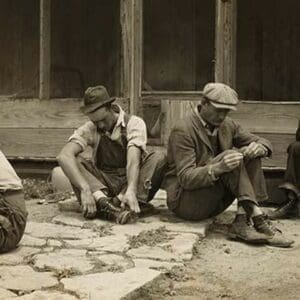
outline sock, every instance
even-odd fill
[[[103,197],[107,197],[106,196],[101,190],[99,190],[93,193],[93,195],[94,199],[97,200]]]

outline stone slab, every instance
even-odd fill
[[[51,272],[38,272],[34,271],[31,267],[27,266],[0,266],[0,275],[1,273],[0,282],[0,287],[5,289],[26,291],[41,290],[39,289],[55,286],[58,282]],[[28,280],[24,280],[25,277]]]
[[[167,247],[168,250],[175,255],[178,259],[186,261],[187,260],[191,260],[193,256],[193,248],[195,244],[199,241],[199,236],[195,234],[189,233],[182,233],[178,234],[172,239],[165,243],[160,244],[161,247]]]
[[[17,295],[5,289],[1,288],[0,289],[0,300],[4,300],[13,299],[17,297]]]
[[[164,270],[170,271],[173,267],[182,267],[184,266],[183,263],[177,262],[170,262],[160,261],[148,259],[134,259],[133,261],[135,265],[136,268],[146,268],[157,269],[161,271]]]
[[[181,261],[181,258],[179,258],[174,254],[161,248],[157,246],[153,247],[146,246],[142,246],[142,247],[131,249],[126,254],[134,258],[140,258],[157,260],[166,261]]]
[[[34,258],[34,266],[40,269],[48,269],[48,268],[60,271],[61,270],[72,270],[76,272],[83,273],[92,270],[94,266],[91,261],[86,255],[87,251],[86,250],[68,249],[64,249],[49,253],[37,254]]]
[[[32,236],[40,238],[69,239],[93,238],[94,238],[98,236],[98,234],[90,229],[85,229],[69,226],[65,226],[56,224],[46,223],[28,222],[26,228],[26,233]]]
[[[160,216],[152,216],[150,217],[144,218],[144,226],[147,227],[147,225],[157,226],[162,227],[162,226],[166,227],[166,230],[173,232],[194,233],[198,235],[200,236],[198,237],[204,237],[206,236],[206,232],[208,228],[212,222],[212,219],[208,219],[204,221],[198,222],[183,221],[174,217],[171,219],[179,220],[177,221],[172,220],[168,221],[161,221]],[[151,225],[154,224],[156,225]]]
[[[24,234],[20,243],[20,245],[24,246],[41,247],[45,246],[46,245],[46,241],[47,240],[43,239],[32,237],[26,234]]]
[[[37,291],[30,294],[25,295],[16,299],[21,300],[76,300],[79,299],[75,297],[75,296],[60,292],[41,291]]]
[[[19,247],[13,250],[8,253],[0,254],[0,266],[3,265],[15,265],[23,263],[26,258],[27,257],[28,257],[41,251],[40,250],[40,249],[28,247],[19,246]]]
[[[112,231],[113,234],[118,235],[123,235],[132,236],[140,234],[143,231],[155,230],[161,227],[166,225],[165,223],[157,221],[149,223],[142,222],[138,222],[133,224],[120,225],[117,225],[113,226]]]
[[[59,240],[49,239],[47,242],[47,246],[52,247],[61,247],[63,246],[62,242],[58,241]]]
[[[121,255],[111,254],[105,254],[95,255],[91,253],[90,255],[97,258],[99,260],[106,266],[116,266],[126,269],[130,268],[134,266],[132,262],[128,259]]]
[[[82,249],[82,248],[90,250],[98,250],[110,252],[123,252],[127,250],[129,248],[128,241],[127,237],[125,236],[117,235],[119,236],[108,236],[96,238],[89,239],[75,240],[68,240],[70,241],[65,240],[67,247],[77,248]]]
[[[62,214],[55,216],[52,220],[53,223],[58,224],[72,226],[79,227],[83,227],[84,224],[86,220],[85,220],[81,214],[77,213],[66,213]]]
[[[143,268],[132,268],[134,269],[129,269],[122,273],[116,273],[108,272],[85,275],[86,276],[77,276],[70,278],[62,279],[61,281],[64,285],[64,289],[75,292],[81,299],[97,300],[101,299],[106,300],[118,300],[128,296],[146,284],[149,283],[155,279],[161,274],[159,271]]]

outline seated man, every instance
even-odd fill
[[[6,252],[16,248],[23,235],[24,231],[26,225],[27,213],[24,200],[23,189],[21,181],[10,164],[7,160],[3,153],[0,150],[0,221],[0,253]]]
[[[112,219],[121,224],[131,222],[136,218],[136,214],[140,212],[154,196],[161,184],[166,166],[166,160],[164,154],[152,152],[148,154],[146,150],[147,139],[145,122],[137,116],[126,114],[121,107],[112,103],[115,99],[110,97],[105,87],[101,86],[87,88],[84,97],[84,105],[81,109],[83,113],[87,115],[90,120],[74,132],[58,157],[58,162],[73,186],[74,191],[82,206],[84,217],[91,218],[98,216],[107,219]],[[79,155],[89,146],[93,148],[92,162],[86,160]]]
[[[226,116],[230,110],[236,110],[238,99],[236,92],[228,86],[220,83],[209,83],[204,87],[202,104],[198,106],[190,115],[178,122],[172,130],[169,140],[168,151],[168,167],[165,180],[168,207],[179,217],[189,220],[201,220],[215,216],[224,211],[237,197],[238,203],[238,212],[230,230],[230,236],[247,242],[258,243],[265,243],[275,246],[288,247],[294,242],[286,238],[280,232],[272,226],[258,206],[258,202],[267,198],[265,182],[261,165],[261,157],[268,157],[272,151],[270,143],[266,140],[245,131],[231,119]]]
[[[286,193],[287,197],[287,201],[283,205],[273,212],[268,215],[272,219],[278,219],[287,217],[291,215],[298,215],[300,218],[300,119],[299,121],[298,128],[296,132],[296,141],[292,143],[288,147],[287,151],[288,153],[287,166],[284,178],[284,183],[279,186],[279,188],[283,188]]]

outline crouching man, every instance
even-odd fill
[[[110,97],[105,87],[101,86],[87,88],[84,97],[84,105],[81,109],[83,113],[87,115],[90,120],[74,132],[58,157],[58,161],[64,172],[69,179],[81,204],[84,216],[88,218],[98,217],[115,221],[122,224],[134,221],[139,213],[149,206],[148,203],[154,196],[161,184],[166,166],[166,160],[164,155],[160,153],[147,153],[146,148],[147,137],[145,122],[137,116],[126,114],[121,107],[113,103],[115,99]],[[93,158],[91,162],[86,160],[79,155],[89,146],[93,148]]]
[[[169,140],[168,151],[168,169],[166,173],[166,184],[168,206],[177,216],[189,220],[201,220],[215,216],[224,211],[237,197],[238,203],[238,209],[236,217],[230,229],[230,237],[251,243],[264,243],[275,246],[284,247],[289,246],[294,242],[285,238],[278,229],[274,228],[258,206],[258,202],[267,198],[265,182],[261,165],[261,158],[271,156],[272,148],[268,141],[245,131],[231,119],[227,115],[231,110],[235,110],[238,103],[238,97],[235,91],[228,86],[220,83],[210,83],[204,86],[202,103],[187,117],[179,121],[172,130]]]
[[[24,200],[23,189],[21,181],[10,164],[7,160],[3,153],[0,150],[0,253],[4,253],[16,248],[23,235],[24,231],[26,225],[27,213]]]

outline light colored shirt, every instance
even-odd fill
[[[119,111],[119,115],[116,123],[111,134],[107,132],[105,134],[112,140],[117,142],[120,141],[121,143],[121,131],[122,127],[126,129],[127,145],[127,149],[132,146],[135,146],[139,148],[144,152],[146,152],[147,134],[146,126],[144,121],[140,118],[136,116],[132,115],[126,125],[125,120],[125,113],[120,106],[117,105]],[[97,131],[97,127],[92,121],[88,121],[82,126],[75,130],[68,140],[76,143],[81,146],[83,151],[89,146],[93,149],[93,157],[95,160],[96,153],[98,146],[101,141],[101,134]]]
[[[0,191],[5,192],[3,191],[10,190],[18,190],[23,188],[20,178],[18,176],[11,165],[6,158],[4,154],[0,150]]]

